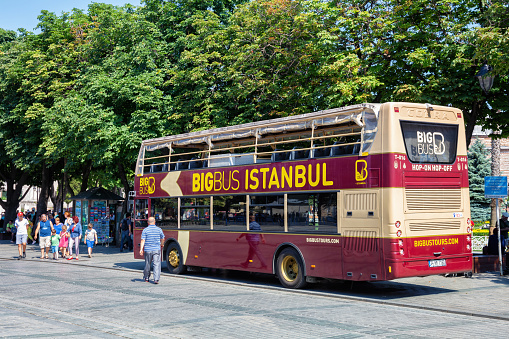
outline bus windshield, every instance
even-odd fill
[[[401,125],[406,151],[410,161],[414,163],[429,163],[452,164],[456,160],[458,129],[458,125],[401,121]]]

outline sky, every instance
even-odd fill
[[[74,8],[86,10],[89,4],[93,2],[106,3],[118,6],[123,6],[126,2],[138,7],[140,4],[140,0],[98,0],[94,1],[90,0],[0,0],[0,28],[17,31],[18,28],[24,28],[30,31],[36,32],[35,28],[39,22],[37,18],[40,14],[42,10],[47,10],[54,13],[58,16],[63,12],[69,12]]]

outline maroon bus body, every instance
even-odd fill
[[[255,256],[246,268],[243,264],[248,256],[249,246],[245,236],[237,240],[243,231],[190,230],[186,229],[163,230],[167,241],[164,250],[170,241],[178,241],[178,231],[189,231],[189,244],[185,265],[192,266],[269,273],[276,273],[275,264],[279,251],[286,246],[292,246],[301,254],[305,269],[305,276],[360,281],[388,280],[405,277],[450,273],[467,272],[472,270],[472,254],[467,245],[471,239],[471,233],[452,234],[447,236],[377,238],[346,237],[339,234],[307,233],[277,233],[263,232],[265,243],[260,243],[258,247],[267,267]],[[403,153],[377,155],[314,159],[265,164],[258,164],[224,168],[210,168],[182,171],[177,181],[183,196],[199,196],[285,192],[285,193],[337,191],[344,189],[394,187],[458,189],[468,187],[466,156],[458,156],[452,165],[412,164]],[[267,187],[254,190],[245,185],[246,173],[250,174],[253,169],[269,168],[268,173],[275,167],[278,174],[285,167],[303,165],[307,168],[322,168],[327,167],[318,185],[312,186],[307,182],[305,187]],[[161,182],[169,173],[151,173],[135,178],[136,199],[149,199],[159,197],[168,197],[168,193],[161,187]],[[224,183],[219,190],[219,184],[210,191],[205,192],[198,188],[197,181],[193,192],[193,174],[197,173],[205,179],[206,173],[222,172],[222,178],[230,178],[231,171],[238,171],[239,188],[226,190]],[[355,177],[358,160],[362,160],[368,170],[368,177],[360,182]],[[139,246],[142,228],[134,228],[135,258],[140,259]],[[447,266],[430,267],[429,261],[435,259],[434,254],[439,252],[441,259],[446,259]],[[404,254],[400,253],[400,239],[404,242]],[[263,177],[258,176],[261,187]],[[322,185],[325,176],[327,186]]]

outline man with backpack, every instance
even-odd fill
[[[132,231],[132,226],[131,215],[130,213],[126,213],[126,217],[121,221],[120,227],[121,237],[120,252],[123,252],[124,244],[127,243],[130,252],[131,251],[133,250],[133,245],[131,237]]]

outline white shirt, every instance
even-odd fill
[[[27,234],[27,225],[29,225],[28,220],[24,218],[20,221],[19,218],[16,218],[15,223],[16,228],[17,226],[17,233],[21,235],[23,235]]]
[[[86,233],[86,240],[93,241],[95,241],[95,234],[97,233],[95,229],[88,230],[87,228]]]

